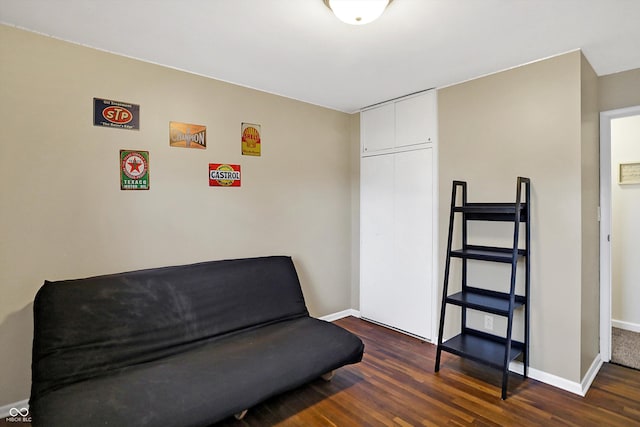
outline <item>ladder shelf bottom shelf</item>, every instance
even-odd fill
[[[505,347],[505,338],[468,330],[448,340],[441,345],[441,350],[464,357],[498,368],[502,369],[504,365]],[[524,352],[524,344],[520,342],[512,340],[509,358],[509,362],[514,360]]]

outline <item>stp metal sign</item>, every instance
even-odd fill
[[[125,102],[96,98],[94,98],[94,126],[99,126],[135,130],[139,130],[140,112],[140,106],[138,105]]]
[[[213,163],[209,163],[209,185],[216,187],[241,187],[241,170],[240,165]]]

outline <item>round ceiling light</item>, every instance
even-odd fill
[[[325,4],[332,10],[336,17],[347,24],[356,25],[363,25],[371,22],[379,18],[386,8],[393,0],[323,0]]]

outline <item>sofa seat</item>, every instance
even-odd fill
[[[84,425],[141,426],[161,425],[169,427],[206,426],[253,406],[269,397],[300,386],[347,363],[356,363],[362,358],[363,346],[359,339],[345,330],[327,322],[309,317],[303,317],[256,328],[216,339],[172,356],[120,369],[89,381],[82,381],[49,393],[36,402],[37,407],[31,410],[48,414],[47,425],[52,426]],[[65,406],[65,411],[52,410]]]

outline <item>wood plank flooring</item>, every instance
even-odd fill
[[[361,363],[341,368],[329,383],[320,379],[300,388],[271,399],[249,410],[245,418],[239,421],[232,418],[217,424],[217,427],[264,427],[269,426],[294,427],[336,426],[340,427],[361,426],[575,426],[583,427],[594,426],[621,427],[640,426],[640,371],[612,364],[605,364],[584,398],[533,380],[524,380],[513,373],[510,378],[508,400],[500,400],[501,373],[497,370],[443,353],[440,373],[434,374],[435,346],[353,317],[334,322],[362,337],[365,344],[365,356]],[[29,423],[9,423],[0,418],[0,426],[20,426],[29,427]]]
[[[365,343],[365,356],[361,363],[341,368],[331,382],[320,380],[272,399],[251,409],[243,420],[229,419],[217,425],[226,427],[303,426],[552,426],[640,426],[640,371],[605,363],[585,398],[558,389],[531,379],[525,380],[513,373],[509,380],[509,398],[503,402],[500,398],[501,373],[497,370],[443,353],[440,373],[434,374],[435,346],[353,317],[334,322],[358,335]]]

